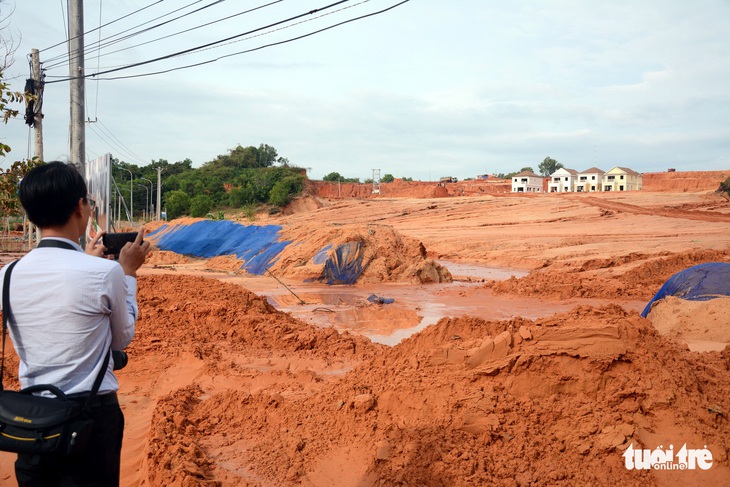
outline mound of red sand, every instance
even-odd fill
[[[156,485],[302,485],[557,485],[651,485],[661,479],[730,482],[730,471],[726,466],[730,432],[726,415],[730,407],[730,382],[722,379],[730,372],[730,352],[697,354],[659,335],[648,321],[615,305],[602,308],[581,307],[546,319],[488,322],[472,317],[445,319],[390,349],[329,330],[317,329],[275,311],[262,299],[235,287],[203,279],[145,278],[144,286],[167,289],[169,297],[161,301],[158,293],[143,293],[139,300],[144,317],[134,346],[165,354],[192,351],[204,364],[196,378],[157,402],[147,447],[148,468]],[[621,453],[630,445],[650,449],[671,443],[710,449],[717,464],[709,471],[654,473],[626,470]],[[273,366],[284,349],[288,358],[323,357],[329,362],[357,359],[359,367],[333,375],[315,366],[281,369]],[[264,349],[272,354],[268,367],[242,361],[249,351]]]

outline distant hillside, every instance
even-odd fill
[[[712,191],[717,190],[721,182],[730,177],[730,170],[724,171],[702,171],[678,172],[643,173],[643,191],[666,192],[672,192],[681,191],[685,192],[706,191]]]

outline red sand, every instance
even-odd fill
[[[258,222],[282,224],[285,237],[301,244],[271,268],[281,282],[302,287],[302,278],[318,272],[306,259],[327,240],[362,238],[376,265],[354,292],[383,281],[416,299],[441,293],[488,305],[510,298],[544,302],[546,313],[500,320],[457,312],[390,348],[359,335],[316,326],[281,312],[240,284],[262,294],[281,286],[276,280],[242,276],[232,255],[200,263],[155,250],[139,274],[140,317],[128,367],[118,373],[126,421],[122,486],[238,485],[242,486],[703,485],[730,485],[728,462],[730,394],[729,302],[725,298],[708,303],[659,302],[647,319],[638,316],[636,302],[646,302],[674,272],[703,261],[730,261],[730,204],[714,192],[689,187],[619,194],[453,197],[417,196],[333,200],[314,195],[296,202],[282,216],[257,215]],[[714,461],[711,470],[638,471],[626,469],[622,455],[626,448],[679,448],[686,443],[688,449],[709,448]],[[426,286],[413,277],[436,259],[530,270],[526,278],[467,285],[457,282]],[[12,454],[0,454],[0,485],[13,485]],[[10,353],[5,385],[11,387],[18,360]],[[713,343],[715,351],[693,352],[686,345],[694,342]],[[343,302],[326,305],[336,311],[362,305]],[[572,303],[569,312],[550,312],[566,301]]]

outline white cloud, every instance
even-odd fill
[[[87,110],[142,160],[166,159],[172,162],[190,157],[197,166],[238,145],[269,143],[294,164],[313,168],[309,176],[318,178],[332,171],[365,180],[375,167],[386,173],[423,179],[439,177],[445,170],[461,179],[485,172],[510,172],[531,164],[535,168],[547,155],[572,168],[627,166],[639,171],[730,169],[730,94],[726,91],[730,76],[730,4],[722,0],[691,2],[592,2],[564,1],[494,2],[418,0],[388,12],[291,43],[224,59],[208,65],[153,77],[87,83]],[[320,4],[310,1],[276,7],[123,52],[127,59],[100,59],[101,67],[144,59],[238,33]],[[23,33],[23,52],[63,40],[64,27],[55,1],[18,2],[13,22]],[[45,130],[47,158],[65,154],[68,135],[68,84],[58,83],[47,91]],[[185,56],[127,73],[172,67],[242,50],[304,31],[312,22],[193,56]],[[0,137],[19,151],[27,146],[27,128],[13,122]],[[191,17],[199,25],[240,8],[238,2],[227,2]],[[376,0],[320,20],[326,22],[393,5],[394,1]],[[120,150],[90,133],[87,147],[96,153],[110,151],[126,161]],[[110,20],[150,2],[103,5]],[[98,24],[98,11],[87,12],[87,27]],[[10,73],[25,76],[22,58]],[[96,70],[96,62],[90,54],[86,68]],[[104,29],[103,36],[119,30],[117,26]],[[151,11],[138,18],[153,18]]]

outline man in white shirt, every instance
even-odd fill
[[[118,262],[100,257],[105,249],[100,242],[101,234],[89,242],[85,254],[78,242],[85,232],[93,207],[84,180],[74,167],[60,162],[52,162],[32,169],[22,180],[19,191],[20,200],[30,220],[41,229],[42,241],[15,265],[8,288],[13,321],[9,326],[9,333],[20,360],[19,379],[22,388],[38,384],[53,384],[72,398],[81,402],[86,400],[110,350],[123,350],[133,340],[138,310],[136,299],[136,272],[143,263],[151,245],[143,240],[144,231],[140,230],[135,242],[126,244],[121,251]],[[15,468],[19,486],[34,485],[118,486],[124,418],[116,396],[118,383],[113,371],[113,364],[109,362],[97,395],[92,401],[91,414],[95,421],[93,437],[83,452],[72,458],[45,456],[18,455]],[[1,288],[7,266],[0,271]]]

